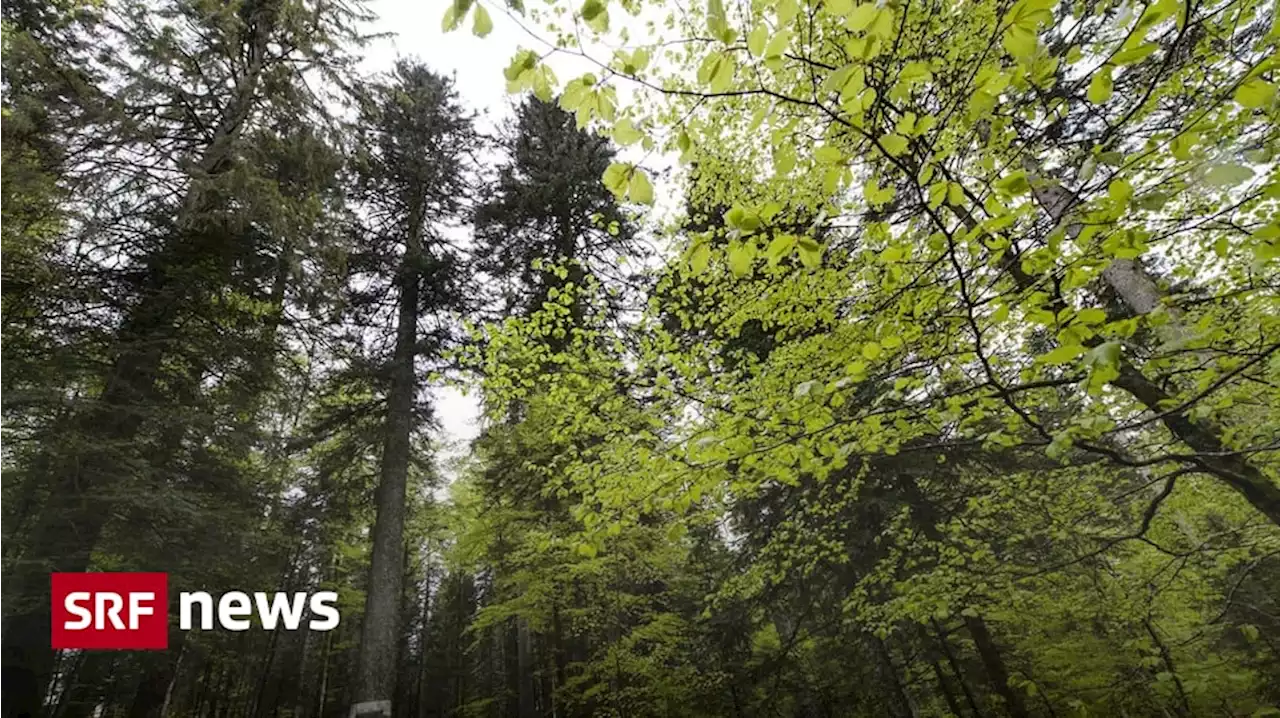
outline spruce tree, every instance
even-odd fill
[[[103,532],[132,483],[157,458],[150,448],[167,432],[180,441],[174,408],[182,414],[182,385],[201,371],[188,360],[208,352],[200,348],[202,332],[226,320],[223,310],[253,301],[260,269],[277,267],[288,225],[277,221],[282,212],[279,193],[263,192],[269,170],[250,150],[250,135],[271,134],[274,121],[285,118],[317,120],[327,112],[301,78],[306,67],[322,67],[331,74],[344,72],[361,6],[256,0],[211,10],[205,3],[121,1],[98,40],[118,46],[118,55],[88,54],[82,77],[97,78],[95,106],[104,107],[98,121],[55,139],[80,153],[73,172],[58,181],[78,194],[58,241],[65,247],[89,247],[78,268],[89,283],[82,308],[95,324],[85,328],[90,339],[102,342],[99,372],[73,388],[78,396],[67,415],[22,470],[44,500],[24,527],[20,550],[9,555],[4,638],[4,701],[6,715],[38,715],[54,668],[49,642],[48,572],[88,569]],[[242,322],[260,323],[272,313],[233,310]],[[174,22],[172,31],[157,30],[156,17]]]
[[[361,288],[362,300],[377,317],[377,307],[394,305],[394,334],[385,364],[386,404],[380,475],[376,497],[377,516],[372,535],[372,554],[352,713],[391,716],[397,676],[397,653],[400,641],[406,496],[415,434],[423,426],[417,360],[422,355],[438,358],[451,341],[451,323],[442,319],[463,305],[460,260],[447,234],[468,208],[470,162],[477,140],[470,118],[461,107],[452,81],[415,62],[400,62],[389,78],[373,86],[363,105],[361,125],[368,129],[359,166],[358,186],[370,248],[365,256],[373,285]],[[424,320],[431,322],[426,332],[419,328]]]

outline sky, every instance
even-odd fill
[[[545,47],[522,29],[493,2],[486,3],[495,27],[485,39],[478,38],[471,31],[471,18],[467,18],[459,29],[449,33],[442,32],[441,21],[448,3],[438,0],[374,0],[369,7],[380,16],[368,29],[374,33],[390,33],[394,36],[376,39],[366,50],[363,69],[370,72],[389,71],[399,57],[421,59],[437,72],[454,76],[457,89],[466,106],[482,114],[478,124],[483,131],[490,131],[511,113],[514,97],[507,95],[503,71],[521,45],[528,48]],[[480,410],[476,393],[466,396],[457,388],[445,387],[433,389],[436,414],[446,442],[453,447],[444,451],[445,459],[465,452],[467,443],[478,434]]]
[[[440,23],[447,7],[447,0],[372,0],[369,7],[380,17],[368,28],[368,32],[391,35],[376,40],[366,49],[363,70],[373,72],[390,70],[398,58],[415,58],[423,61],[435,71],[454,76],[457,89],[465,105],[482,115],[477,123],[482,131],[491,131],[511,114],[515,97],[507,94],[503,72],[520,47],[546,52],[548,46],[519,25],[505,10],[503,3],[490,0],[483,2],[493,21],[493,31],[484,38],[478,38],[471,31],[472,20],[470,14],[456,31],[445,33]],[[455,387],[433,389],[436,414],[447,444],[453,444],[442,458],[447,459],[465,453],[467,443],[478,434],[480,411],[476,393],[466,396]],[[585,59],[556,54],[546,60],[561,82],[595,68]],[[607,59],[611,54],[603,47],[592,53]]]

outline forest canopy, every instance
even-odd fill
[[[512,57],[501,78],[511,105],[491,132],[453,78],[413,58],[373,74],[360,66],[376,7],[328,0],[67,0],[53,4],[17,0],[3,6],[3,692],[5,716],[176,718],[864,717],[1280,716],[1280,20],[1274,0],[772,0],[476,2],[441,4],[440,32],[470,32]],[[51,650],[49,572],[166,571],[177,590],[336,591],[342,623],[331,632],[171,631],[165,653]],[[479,435],[456,456],[446,444],[438,390],[465,388],[483,409]],[[495,25],[519,32],[519,48],[498,41]]]

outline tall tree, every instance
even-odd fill
[[[265,0],[225,6],[213,11],[199,2],[121,2],[98,40],[118,48],[114,57],[85,48],[88,77],[100,77],[106,116],[61,140],[79,153],[74,173],[60,180],[79,192],[63,243],[91,249],[78,256],[86,271],[109,278],[86,301],[88,316],[113,318],[103,350],[105,369],[75,389],[85,394],[65,421],[61,440],[47,441],[28,469],[46,497],[7,568],[3,671],[6,715],[37,715],[54,665],[49,645],[48,571],[85,571],[125,486],[148,460],[143,430],[165,426],[164,411],[175,399],[167,379],[189,330],[214,307],[261,252],[276,252],[267,205],[253,200],[269,200],[254,186],[260,169],[245,151],[247,134],[279,117],[308,117],[322,126],[326,110],[302,78],[301,68],[342,72],[355,37],[350,23],[363,15],[360,6]],[[171,27],[156,28],[156,17],[164,17]]]
[[[352,715],[376,714],[391,717],[396,686],[403,592],[406,496],[415,430],[421,426],[417,358],[425,353],[438,357],[448,342],[448,313],[462,307],[461,267],[446,234],[468,206],[470,162],[477,140],[470,118],[460,106],[452,81],[414,62],[400,62],[387,80],[374,86],[362,107],[362,123],[369,131],[359,169],[359,188],[369,224],[369,238],[377,251],[373,261],[388,272],[395,295],[393,352],[385,369],[387,377],[385,422],[369,578]],[[419,325],[425,316],[436,323],[432,331],[421,335]]]
[[[621,290],[632,277],[619,275],[619,259],[639,263],[644,259],[635,224],[599,179],[615,158],[617,150],[607,139],[593,134],[578,126],[575,116],[551,102],[526,94],[516,106],[514,118],[504,130],[503,144],[508,160],[500,167],[489,199],[478,206],[475,218],[480,268],[499,282],[505,313],[524,316],[540,308],[554,294],[553,289],[573,284],[581,292],[585,277],[592,276]],[[560,277],[557,267],[567,273]]]

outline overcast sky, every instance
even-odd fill
[[[481,115],[480,128],[489,132],[511,114],[515,97],[507,94],[503,72],[519,48],[533,49],[543,54],[549,46],[521,27],[504,9],[504,3],[488,0],[484,3],[493,20],[493,31],[482,40],[471,33],[472,19],[469,14],[459,29],[449,33],[442,32],[441,23],[448,0],[373,0],[369,7],[380,16],[369,30],[375,33],[392,33],[390,37],[378,39],[366,49],[364,69],[369,72],[387,71],[401,57],[421,59],[437,72],[454,76],[459,93],[467,106]],[[449,440],[459,445],[451,454],[457,455],[478,432],[479,407],[475,395],[465,396],[454,388],[435,389],[437,417]],[[597,68],[584,58],[558,54],[546,59],[561,82]],[[636,38],[644,35],[638,20],[616,11],[615,27],[620,23],[631,25]],[[644,165],[648,168],[669,167],[674,159],[648,155]],[[607,47],[588,47],[594,56],[607,60],[612,54]],[[623,152],[622,160],[639,161],[639,151]],[[621,85],[619,99],[626,103],[629,89]],[[653,178],[658,189],[663,187],[656,173]],[[526,27],[536,30],[536,26],[526,22]]]
[[[481,128],[488,131],[510,114],[513,97],[506,94],[503,70],[521,45],[528,48],[541,47],[535,39],[519,27],[494,2],[486,3],[494,22],[494,29],[485,39],[472,35],[470,18],[456,31],[444,34],[440,23],[448,3],[428,0],[374,0],[370,6],[380,17],[370,30],[377,33],[394,33],[394,36],[376,40],[366,51],[365,70],[373,72],[389,70],[399,57],[420,58],[437,72],[454,75],[459,93],[466,104],[475,111],[482,113]],[[465,449],[465,443],[477,435],[479,408],[475,395],[466,396],[452,387],[435,390],[437,416],[449,440],[459,443],[458,450]]]

